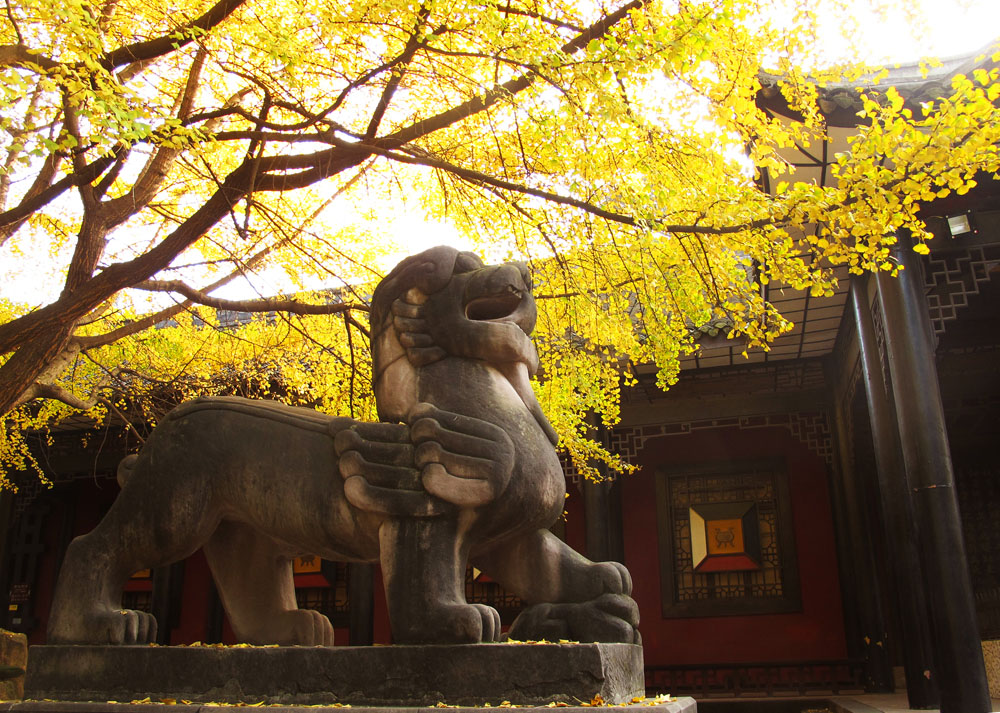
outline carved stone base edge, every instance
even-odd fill
[[[259,647],[35,646],[30,648],[24,694],[28,699],[61,701],[126,702],[147,699],[154,703],[166,699],[188,702],[255,703],[295,705],[340,705],[383,707],[450,705],[498,705],[506,700],[515,705],[543,705],[554,702],[580,705],[600,696],[607,703],[627,703],[644,692],[642,647],[635,644],[491,644],[444,646],[328,647]],[[36,703],[17,704],[17,711],[47,711],[51,708],[29,708]]]

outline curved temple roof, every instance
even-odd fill
[[[819,88],[819,105],[827,120],[829,140],[808,147],[798,146],[781,154],[795,170],[794,180],[827,185],[831,178],[828,168],[835,160],[836,154],[847,150],[847,140],[863,121],[856,114],[861,108],[858,89],[880,91],[894,86],[911,108],[917,109],[920,103],[949,95],[952,77],[981,68],[988,69],[1000,66],[991,56],[1000,49],[1000,39],[970,54],[943,60],[939,66],[922,70],[920,62],[888,68],[888,75],[878,79],[873,74],[856,81]],[[813,298],[808,293],[777,282],[765,286],[765,296],[795,325],[792,331],[776,340],[770,352],[756,350],[749,353],[749,359],[742,357],[742,344],[724,338],[702,339],[700,355],[682,358],[682,369],[729,366],[826,355],[833,350],[846,302],[849,285],[849,274],[845,266],[835,269],[840,284],[832,297]],[[778,87],[781,77],[762,73],[757,104],[764,110],[793,121],[799,117],[787,105]],[[770,191],[784,177],[765,173],[761,180],[763,188]]]

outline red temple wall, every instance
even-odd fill
[[[782,427],[745,430],[728,428],[650,439],[640,453],[641,472],[623,478],[625,563],[634,578],[634,596],[639,605],[646,666],[847,658],[832,520],[825,463]],[[802,596],[802,612],[767,615],[683,618],[662,617],[656,501],[654,478],[658,466],[677,466],[732,459],[772,458],[780,455],[786,459]]]

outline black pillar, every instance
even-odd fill
[[[902,658],[906,677],[909,706],[917,709],[938,707],[940,696],[935,677],[926,675],[934,669],[927,603],[922,584],[915,517],[900,448],[894,405],[889,396],[890,388],[884,377],[867,290],[859,277],[851,281],[851,298],[859,342],[861,365],[876,462],[877,479],[887,550],[890,554],[889,570],[893,579],[896,608],[902,646]]]
[[[856,605],[855,609],[858,619],[860,639],[849,644],[851,650],[861,650],[865,660],[866,690],[870,692],[885,692],[893,690],[891,665],[888,654],[882,592],[872,550],[868,545],[871,535],[868,526],[868,506],[864,491],[852,462],[842,409],[835,407],[833,423],[838,447],[842,478],[840,488],[844,504],[845,524],[848,530],[854,583],[857,588]]]
[[[374,565],[369,563],[349,563],[347,569],[347,579],[349,610],[349,642],[350,646],[373,645],[374,590]]]
[[[169,565],[153,569],[151,613],[157,621],[157,630],[156,643],[169,646],[172,630],[180,625],[186,559]]]
[[[850,465],[844,462],[842,449],[839,441],[847,435],[839,433],[839,428],[834,427],[832,431],[838,451],[837,467],[829,475],[828,482],[833,519],[836,552],[848,658],[861,658],[865,653],[862,646],[864,635],[861,619],[861,603],[859,593],[858,576],[854,563],[855,559],[847,512],[847,505],[843,481],[846,476],[845,469]],[[831,421],[835,417],[831,411]]]
[[[208,600],[205,643],[222,643],[225,615],[225,611],[213,578],[210,584],[208,595]]]
[[[614,560],[624,564],[624,548],[621,506],[621,490],[618,481],[609,479],[606,465],[602,462],[593,462],[603,479],[599,483],[583,478],[582,491],[584,502],[584,518],[586,557],[595,562]],[[595,426],[595,437],[605,448],[609,447],[607,429],[597,423],[596,417],[592,416],[587,420]]]
[[[991,705],[961,527],[944,416],[936,368],[933,338],[919,264],[915,258],[909,234],[901,234],[891,256],[904,268],[896,279],[881,272],[876,281],[884,322],[886,346],[903,460],[917,520],[919,548],[928,603],[943,713],[987,713]]]
[[[606,481],[594,482],[588,479],[583,479],[582,486],[584,501],[585,537],[586,556],[592,561],[599,562],[611,559],[610,550],[608,513],[609,502],[608,493],[610,484]]]

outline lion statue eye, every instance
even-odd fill
[[[456,258],[453,272],[457,274],[470,272],[484,267],[484,262],[475,254],[471,252],[459,252]]]

